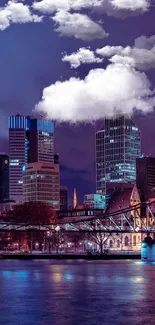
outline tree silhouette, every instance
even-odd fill
[[[96,246],[100,246],[99,247],[101,255],[103,252],[103,248],[107,247],[106,246],[107,241],[110,236],[111,236],[110,234],[106,234],[102,232],[93,232],[89,234],[88,233],[89,240],[90,240],[98,245]]]
[[[56,231],[51,234],[48,238],[49,247],[49,251],[50,253],[51,248],[55,248],[57,254],[59,250],[65,242],[66,238],[65,232],[61,230],[58,231]]]
[[[28,225],[45,225],[56,224],[57,220],[56,216],[56,212],[53,208],[46,204],[41,202],[30,202],[19,205],[18,205],[11,211],[7,212],[6,217],[5,215],[5,220],[14,223],[22,223]],[[40,231],[36,233],[32,228],[32,232],[13,232],[12,235],[13,241],[18,242],[18,245],[19,249],[26,246],[26,242],[27,242],[27,246],[31,252],[34,247],[34,241],[38,240],[37,241],[40,243],[40,247],[42,245],[44,238],[46,234]]]
[[[85,233],[77,232],[75,232],[71,233],[71,232],[67,234],[67,240],[74,244],[74,248],[76,253],[78,252],[79,244],[79,242],[84,240],[85,238],[86,240],[86,236]]]
[[[25,223],[34,225],[37,224],[43,225],[56,224],[56,213],[54,209],[53,211],[53,208],[46,204],[41,202],[28,202],[21,205],[16,206],[14,210],[8,212],[6,216],[7,220],[14,222]]]

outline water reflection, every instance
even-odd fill
[[[0,310],[1,324],[8,325],[89,325],[122,325],[126,324],[139,325],[145,324],[154,325],[155,312],[154,311],[155,299],[153,282],[155,282],[155,264],[151,264],[121,261],[119,262],[110,261],[96,262],[84,262],[42,261],[4,261],[0,261],[0,286],[1,290],[0,301]]]
[[[73,279],[73,274],[69,273],[71,272],[66,272],[64,275],[65,280],[70,281],[74,280]]]
[[[56,282],[60,282],[62,279],[62,275],[59,273],[54,273],[53,276],[53,280]]]
[[[135,283],[140,283],[144,282],[144,278],[140,277],[136,276],[138,277],[135,277],[131,278],[131,282],[132,281]]]

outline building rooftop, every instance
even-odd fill
[[[130,207],[131,203],[131,199],[134,186],[135,185],[133,185],[128,188],[121,188],[115,191],[112,197],[106,210],[107,215],[108,214],[113,213],[116,211],[124,209],[128,207]]]

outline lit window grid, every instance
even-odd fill
[[[96,183],[97,191],[102,190],[104,194],[106,180],[108,179],[109,182],[118,181],[118,182],[123,181],[134,182],[136,175],[136,169],[135,162],[136,164],[136,159],[140,154],[140,135],[138,129],[133,126],[131,120],[130,126],[122,127],[124,128],[119,127],[119,128],[113,130],[113,127],[110,131],[108,135],[106,131],[101,131],[96,134]],[[124,164],[124,168],[121,172],[116,166],[120,161]],[[131,169],[126,167],[126,163],[130,163]],[[111,138],[115,140],[110,143]],[[110,174],[110,177],[107,177],[106,175]]]

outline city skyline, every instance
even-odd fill
[[[98,325],[145,324],[154,325],[155,235],[155,44],[155,0],[0,0],[0,259],[1,269],[0,274],[1,292],[0,317],[2,325],[70,325]]]
[[[32,147],[30,146],[29,152],[32,154],[28,154],[30,158],[29,161],[31,160],[31,162],[35,161],[34,156],[35,150],[32,150],[37,139],[34,138],[37,138],[32,136],[35,136],[34,131],[36,127],[40,128],[41,127],[45,129],[49,129],[49,125],[44,125],[46,120],[43,117],[35,115],[31,116],[27,116],[16,114],[18,115],[13,116],[9,118],[9,126],[14,127],[18,124],[22,124],[22,126],[27,126],[27,130],[30,130],[34,132],[29,131],[31,135],[31,137],[30,138],[30,134],[28,138],[28,134],[24,133],[26,137],[26,139],[31,138],[31,141]],[[52,151],[52,156],[55,164],[56,162],[56,165],[60,159],[61,162],[61,157],[59,157],[59,155],[54,153],[54,151]],[[70,194],[69,201],[69,206],[72,205],[73,195],[73,188],[71,187],[69,188],[68,189]],[[83,203],[84,197],[84,196],[77,195],[79,203]],[[96,191],[97,190],[86,192],[84,188],[84,195],[94,193],[96,193]],[[54,127],[54,123],[51,121],[47,121],[46,124],[51,122],[53,132],[55,132]],[[110,119],[109,122],[106,119],[105,122],[109,123],[115,123],[115,119]],[[41,144],[42,140],[49,140],[49,135],[47,139],[47,134],[45,134],[45,139],[41,138],[41,142],[39,143]],[[99,134],[104,128],[102,127],[96,134]],[[39,133],[37,137],[39,142],[40,136],[40,131],[38,131]],[[22,162],[22,167],[26,164],[26,160],[25,162]],[[16,118],[20,119],[20,121],[15,121],[15,117]],[[131,125],[135,125],[131,119]],[[60,166],[60,178],[61,176],[61,164]],[[61,186],[66,185],[61,182]],[[137,157],[141,156],[140,155],[140,151],[139,150],[139,154]],[[139,132],[136,125],[136,130],[138,130],[138,134]],[[130,124],[129,122],[125,122],[125,123]],[[48,157],[45,157],[45,162],[47,158]],[[51,162],[51,157],[49,157],[49,158]],[[94,189],[95,187],[95,181],[94,183]],[[40,152],[42,151],[38,151],[38,154]],[[40,156],[38,155],[38,160]],[[126,116],[127,120],[129,119]],[[95,133],[94,135],[93,133],[94,137],[95,138]],[[42,150],[44,149],[42,146]],[[11,162],[12,164],[12,160],[11,158]],[[97,191],[99,194],[100,192]],[[135,134],[132,135],[135,136]],[[102,124],[103,126],[103,121]],[[42,124],[37,124],[40,123]],[[40,130],[42,129],[37,129]],[[21,137],[20,140],[21,142]],[[37,155],[36,158],[37,160]],[[95,175],[95,170],[94,173]],[[104,195],[103,191],[102,192]],[[40,149],[40,145],[39,146]]]
[[[96,191],[96,179],[95,160],[95,149],[94,152],[94,158],[93,156],[94,162],[94,168],[92,168],[93,171],[92,186],[88,188],[91,190],[85,191],[85,188],[83,188],[83,181],[81,178],[82,190],[84,191],[80,192],[80,187],[76,186],[77,192],[78,201],[82,203],[83,201],[84,196],[87,192],[87,194],[95,193]],[[60,174],[61,184],[62,186],[66,186],[68,187],[69,197],[69,206],[72,205],[73,195],[74,188],[74,184],[70,186],[68,184],[67,179],[65,184],[63,181],[63,179],[61,175],[62,175],[64,167],[61,165],[61,161],[63,157],[61,157],[55,153],[52,154],[55,155],[54,159],[56,159],[56,164],[58,159],[60,160]],[[31,118],[35,121],[38,118],[43,118],[36,115],[28,116],[21,114],[21,116],[26,117],[28,117],[30,120]],[[101,127],[96,133],[94,130],[94,126],[91,135],[91,137],[94,138],[94,147],[95,145],[95,134],[101,130],[103,128]],[[75,172],[73,165],[71,168],[66,171],[69,173]],[[142,149],[144,147],[143,140],[143,135],[141,132],[141,136],[142,142],[141,140],[141,145]],[[54,131],[55,134],[57,130],[57,124]],[[101,122],[103,126],[104,121],[100,122],[99,121],[98,126]],[[7,154],[9,150],[5,152]],[[82,174],[84,174],[84,171],[82,171]],[[140,152],[143,153],[143,151]],[[148,152],[145,153],[148,154]],[[86,173],[88,172],[86,171],[85,171]],[[18,114],[17,115],[18,117]],[[9,138],[8,139],[9,141]],[[23,164],[24,166],[24,163]],[[89,179],[88,180],[89,182]],[[76,182],[75,183],[76,185]]]
[[[151,49],[154,43],[154,22],[155,8],[151,6],[151,1],[142,0],[137,6],[132,3],[133,8],[129,6],[130,1],[128,1],[128,11],[125,6],[125,1],[122,2],[122,9],[117,7],[117,13],[112,6],[101,8],[101,15],[96,12],[92,12],[91,8],[87,8],[75,13],[89,15],[97,25],[93,25],[96,32],[90,35],[93,29],[89,28],[89,31],[79,27],[79,25],[73,27],[71,19],[72,15],[65,16],[66,21],[70,21],[70,28],[74,31],[69,35],[70,31],[68,26],[68,34],[64,34],[60,37],[59,33],[55,31],[55,23],[50,17],[56,16],[59,20],[58,25],[60,25],[60,17],[47,8],[47,12],[35,11],[36,16],[44,16],[42,22],[34,23],[30,14],[24,22],[20,9],[18,16],[11,20],[6,21],[8,24],[1,26],[0,39],[2,48],[0,66],[1,71],[0,90],[1,117],[0,128],[0,151],[8,151],[7,128],[7,122],[8,116],[17,112],[22,113],[30,116],[36,104],[41,100],[44,89],[57,81],[63,81],[67,80],[71,77],[78,77],[82,80],[87,76],[90,70],[106,68],[112,58],[108,57],[104,57],[104,62],[96,62],[103,57],[96,56],[95,50],[102,48],[105,55],[105,47],[115,46],[113,56],[123,57],[125,49],[129,46],[128,52],[130,61],[138,60],[138,53],[137,46],[142,45],[148,49],[149,53],[145,51],[141,52],[142,63],[145,63],[145,73],[149,79],[153,88],[155,84],[153,51]],[[56,129],[56,152],[60,153],[61,161],[61,170],[62,184],[72,188],[76,187],[79,199],[81,201],[85,193],[90,193],[95,191],[95,148],[94,133],[102,127],[102,122],[98,121],[93,124],[84,124],[72,125],[68,123],[57,124]],[[134,113],[134,120],[142,132],[142,152],[150,153],[155,157],[155,149],[151,141],[155,136],[155,131],[154,127],[155,117],[153,113],[144,114]],[[25,0],[20,8],[28,5],[31,13],[31,5],[35,1]],[[79,48],[86,48],[90,45],[92,53],[79,52]],[[144,52],[153,61],[144,62]],[[85,61],[79,63],[79,55],[86,55]],[[148,3],[148,10],[144,10],[141,3]],[[99,18],[103,18],[104,24],[98,25]],[[2,9],[8,1],[1,0]],[[91,55],[92,59],[88,62],[86,54]],[[13,6],[9,5],[8,9],[13,13]],[[73,53],[78,53],[72,57],[74,63],[69,56]],[[70,67],[70,63],[75,66],[79,66],[75,69]],[[92,2],[88,0],[83,2],[89,4]],[[75,174],[73,178],[70,171]],[[67,0],[63,4],[69,4]],[[123,46],[119,50],[117,46]],[[84,179],[85,190],[83,186]],[[71,192],[69,195],[71,201]]]

